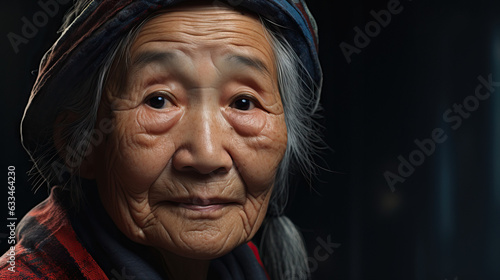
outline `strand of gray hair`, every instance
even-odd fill
[[[275,52],[278,77],[278,84],[285,114],[285,121],[287,126],[288,142],[285,155],[279,167],[273,192],[269,205],[268,216],[264,222],[260,247],[263,263],[272,279],[310,279],[310,272],[307,261],[307,253],[301,233],[288,217],[282,215],[288,201],[290,184],[289,179],[292,166],[298,166],[300,171],[306,176],[313,176],[315,167],[313,157],[322,144],[315,121],[316,113],[319,108],[319,94],[320,88],[314,82],[292,47],[279,31],[281,27],[269,21],[261,19],[261,21],[270,33],[269,39]]]

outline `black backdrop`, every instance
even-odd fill
[[[483,81],[500,81],[500,0],[463,1],[393,0],[310,1],[308,6],[316,17],[320,32],[320,53],[325,77],[322,97],[324,137],[330,148],[323,152],[318,162],[323,168],[319,169],[310,189],[305,181],[299,178],[287,213],[301,228],[308,245],[310,266],[316,279],[500,279],[500,148],[500,86]],[[30,72],[36,68],[43,53],[56,38],[56,31],[69,1],[59,0],[60,11],[47,17],[47,22],[15,50],[9,39],[8,33],[22,34],[23,17],[31,21],[36,13],[43,10],[35,1],[4,1],[1,5],[1,46],[2,132],[4,188],[0,189],[0,220],[7,225],[7,166],[16,166],[16,216],[20,218],[48,194],[43,188],[34,195],[26,174],[30,168],[29,159],[21,148],[18,129],[21,116],[35,78]],[[6,226],[0,226],[0,250],[8,249]],[[382,10],[392,11],[390,21]]]

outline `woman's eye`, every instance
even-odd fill
[[[249,98],[243,97],[234,101],[231,105],[231,107],[236,109],[245,111],[248,110],[255,108],[255,103]]]
[[[158,109],[163,109],[169,101],[168,99],[163,96],[153,96],[146,100],[146,104],[153,108]]]

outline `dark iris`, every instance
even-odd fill
[[[236,100],[234,103],[234,108],[238,109],[239,110],[247,110],[251,109],[252,103],[253,102],[249,99],[245,98],[243,98]]]
[[[155,97],[151,97],[147,102],[147,104],[153,108],[160,109],[164,107],[166,102],[166,99],[162,96],[153,96]]]

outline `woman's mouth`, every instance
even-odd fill
[[[227,203],[221,204],[222,203],[214,204],[210,204],[204,205],[185,203],[179,203],[178,206],[181,207],[191,210],[195,211],[206,212],[218,210],[223,208],[223,207],[228,205]]]
[[[177,206],[189,210],[200,212],[210,212],[219,210],[227,206],[235,205],[235,202],[227,199],[215,198],[203,198],[196,197],[192,198],[175,199],[170,202]]]

